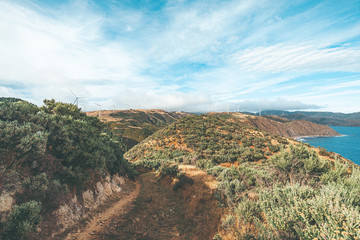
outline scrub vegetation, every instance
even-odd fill
[[[166,128],[158,132],[126,153],[126,157],[138,165],[159,169],[162,165],[191,164],[197,166],[216,178],[218,186],[214,196],[218,200],[218,204],[224,208],[226,213],[223,217],[221,227],[213,239],[358,239],[360,235],[360,207],[359,202],[360,188],[357,183],[360,179],[360,172],[357,166],[339,156],[331,154],[324,154],[324,149],[317,149],[293,140],[269,134],[239,123],[229,122],[224,116],[220,117],[202,115],[183,118]]]
[[[1,225],[0,231],[6,239],[17,239],[28,238],[36,228],[42,217],[55,209],[75,192],[88,187],[95,181],[100,179],[107,174],[117,173],[132,176],[132,167],[123,158],[123,147],[113,134],[106,129],[104,124],[96,118],[87,116],[83,113],[76,106],[50,100],[44,100],[44,106],[40,108],[30,103],[13,99],[4,99],[0,104],[0,188],[2,194],[10,194],[15,197],[16,205],[9,214],[6,222]]]

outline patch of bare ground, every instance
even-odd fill
[[[68,234],[66,238],[63,236],[58,236],[58,239],[63,239],[72,240],[79,239],[77,240],[99,239],[99,236],[101,236],[114,217],[120,215],[126,214],[133,206],[134,200],[138,197],[140,189],[140,185],[138,182],[134,183],[128,181],[120,193],[115,194],[96,210],[90,213],[88,218],[84,219],[83,223],[80,223],[79,226],[73,228]]]

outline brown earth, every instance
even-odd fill
[[[216,187],[216,183],[214,179],[203,171],[197,169],[193,166],[186,165],[178,166],[186,175],[195,181],[192,185],[186,184],[175,191],[173,190],[174,182],[169,176],[160,181],[154,172],[144,173],[138,177],[136,186],[127,197],[123,197],[118,201],[107,208],[94,215],[87,225],[81,228],[78,233],[70,233],[67,239],[71,240],[76,239],[100,239],[149,240],[188,239],[201,240],[212,239],[218,230],[223,210],[222,208],[218,207],[217,202],[213,196]],[[132,202],[130,201],[137,196],[136,200]]]
[[[279,135],[285,137],[290,137],[294,138],[304,136],[337,136],[341,135],[328,126],[315,123],[309,121],[301,120],[290,120],[276,116],[267,116],[263,117],[250,115],[241,113],[230,113],[231,118],[227,119],[230,121],[240,122],[245,124],[259,129],[266,132],[273,134]],[[220,116],[226,113],[210,113],[214,115]]]

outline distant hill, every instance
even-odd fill
[[[341,135],[331,128],[327,126],[314,123],[309,121],[301,120],[291,120],[284,118],[276,116],[260,116],[250,115],[242,113],[237,113],[208,113],[215,116],[227,119],[229,121],[233,121],[245,124],[251,127],[273,134],[279,135],[285,137],[315,136],[338,136]]]
[[[180,112],[169,112],[162,110],[155,109],[151,110],[113,110],[101,111],[101,115],[100,120],[108,124],[114,133],[122,137],[129,149],[146,138],[158,130],[168,125],[185,116],[191,115],[190,113]],[[94,111],[85,113],[89,116],[96,116],[100,115],[98,111]]]
[[[332,126],[360,126],[360,112],[345,114],[346,113],[323,112],[316,112],[298,111],[292,112],[288,111],[274,110],[269,110],[263,111],[261,113],[262,116],[267,115],[274,115],[293,120],[305,120],[320,124]]]

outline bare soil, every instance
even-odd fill
[[[78,233],[74,233],[69,235],[68,239],[95,239],[108,240],[112,239],[135,240],[153,240],[188,239],[201,240],[212,239],[218,229],[223,209],[219,208],[213,195],[216,184],[212,178],[202,171],[192,166],[179,166],[187,175],[195,181],[192,185],[187,184],[174,192],[173,187],[174,181],[170,178],[165,178],[160,181],[154,172],[144,173],[138,177],[135,189],[130,193],[128,197],[120,199],[119,201],[100,212]]]

